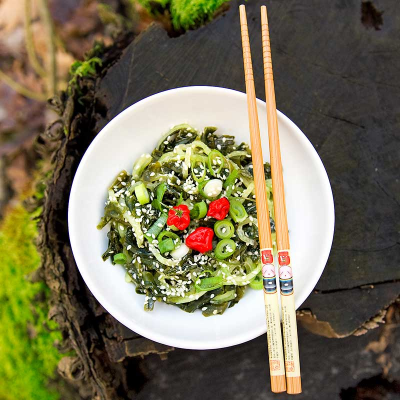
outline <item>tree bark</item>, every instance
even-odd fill
[[[385,315],[400,293],[399,245],[400,189],[398,182],[399,159],[397,114],[400,89],[397,83],[400,54],[391,47],[400,40],[399,31],[391,27],[391,15],[395,15],[400,5],[394,0],[386,2],[382,21],[372,30],[366,21],[365,10],[356,2],[321,2],[311,4],[306,0],[270,3],[269,14],[278,108],[298,124],[316,148],[330,176],[336,207],[336,229],[333,247],[326,269],[317,287],[298,312],[299,319],[310,332],[330,338],[346,338],[352,349],[346,362],[350,363],[360,356],[368,342],[380,343],[380,330],[358,342],[351,334],[361,335],[385,322]],[[82,398],[114,399],[133,398],[146,380],[140,368],[159,368],[160,364],[153,356],[140,364],[135,357],[157,352],[163,357],[172,349],[140,337],[120,324],[100,306],[86,287],[77,270],[68,238],[67,223],[68,197],[73,178],[81,157],[99,130],[117,114],[132,104],[152,94],[175,87],[191,85],[214,85],[244,91],[237,1],[232,1],[229,11],[204,27],[172,39],[161,27],[153,26],[133,41],[130,36],[121,38],[111,48],[100,53],[103,63],[96,77],[80,78],[69,94],[52,101],[61,116],[39,138],[37,147],[45,163],[48,176],[40,225],[39,249],[43,260],[43,275],[52,292],[50,316],[58,322],[64,334],[65,351],[73,349],[75,355],[66,357],[58,366],[62,375],[76,384]],[[247,4],[257,96],[263,99],[262,53],[258,2]],[[305,351],[307,369],[315,369],[328,347],[338,355],[337,361],[346,356],[340,345],[327,345],[326,337],[315,340],[317,355]],[[399,365],[382,347],[385,361],[373,360],[375,366],[368,370],[370,374],[380,374],[386,365]],[[183,362],[186,353],[176,351],[176,365],[185,368],[195,368],[197,353],[192,364]],[[313,336],[302,329],[303,345],[308,349],[314,345]],[[261,345],[261,338],[241,346],[242,351],[253,351]],[[216,369],[226,364],[219,364],[228,350],[214,351]],[[316,393],[324,393],[323,380],[310,379]],[[178,379],[175,387],[185,394],[189,383]],[[228,357],[229,370],[234,377],[236,361]],[[156,371],[157,376],[161,385],[165,376]],[[345,378],[346,385],[354,385],[354,380]],[[339,389],[330,385],[330,395]],[[326,373],[327,379],[335,379],[334,374]],[[370,376],[360,374],[360,379]]]

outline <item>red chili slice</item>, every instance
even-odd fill
[[[186,229],[189,226],[190,222],[190,211],[186,205],[182,204],[182,205],[171,207],[173,208],[169,210],[168,214],[167,225],[170,226],[175,226],[177,229],[182,230]]]
[[[230,207],[230,203],[228,199],[224,197],[221,198],[213,201],[209,204],[209,207],[207,215],[207,216],[212,217],[218,220],[224,220],[227,215],[229,211]]]
[[[206,227],[200,227],[191,232],[186,239],[186,245],[190,248],[198,251],[202,253],[212,250],[212,242],[214,235],[213,229]]]

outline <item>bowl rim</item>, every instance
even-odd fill
[[[90,144],[83,156],[76,171],[70,191],[68,207],[68,223],[69,237],[74,258],[79,271],[86,285],[97,300],[115,319],[133,331],[145,337],[162,344],[184,349],[203,350],[224,348],[244,343],[266,333],[266,327],[249,328],[244,332],[237,334],[226,339],[212,340],[207,339],[200,343],[187,338],[171,337],[155,331],[144,328],[139,324],[136,326],[137,321],[125,317],[124,313],[107,300],[107,296],[102,294],[92,280],[88,270],[78,266],[84,263],[78,250],[78,244],[75,240],[77,227],[74,223],[75,199],[78,194],[77,184],[86,166],[89,157],[96,147],[96,143],[100,141],[114,125],[124,118],[135,108],[145,107],[156,98],[161,99],[184,92],[200,93],[204,92],[223,93],[241,98],[246,97],[246,93],[231,89],[214,86],[186,86],[179,87],[156,93],[137,102],[128,107],[113,118],[103,127]],[[296,309],[307,299],[319,280],[325,268],[332,246],[335,224],[334,198],[327,172],[316,150],[307,137],[296,124],[285,115],[277,109],[278,119],[282,120],[289,125],[290,129],[304,144],[308,149],[308,155],[311,156],[325,179],[324,191],[328,192],[329,200],[326,205],[328,213],[327,218],[328,227],[325,247],[321,250],[322,268],[308,280],[302,296],[295,299]],[[256,103],[262,107],[266,107],[266,103],[257,98]]]

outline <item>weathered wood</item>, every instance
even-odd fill
[[[380,31],[369,30],[361,23],[361,5],[357,2],[320,2],[315,4],[304,0],[290,2],[270,1],[269,6],[270,31],[278,108],[295,121],[315,146],[328,172],[334,193],[336,213],[336,226],[333,248],[323,276],[317,286],[318,293],[310,296],[302,308],[315,310],[319,320],[328,322],[337,335],[349,335],[396,298],[400,292],[400,239],[400,188],[398,172],[400,166],[398,106],[400,87],[397,82],[400,57],[392,46],[400,40],[400,33],[395,27],[393,17],[400,7],[397,1],[387,1],[382,4],[385,17]],[[130,105],[152,94],[175,87],[191,85],[214,85],[245,91],[237,2],[233,1],[228,13],[204,27],[171,40],[162,28],[153,26],[126,49],[121,58],[100,82],[96,97],[108,113],[97,122],[96,129],[100,129],[112,118]],[[247,7],[257,96],[264,99],[260,24],[260,2],[250,2]],[[343,318],[343,310],[353,313],[351,318]],[[377,285],[374,289],[363,289],[364,285]],[[338,307],[325,307],[328,303]]]
[[[368,286],[346,290],[341,290],[328,293],[320,292],[316,292],[305,302],[301,308],[302,311],[309,310],[314,318],[314,323],[307,318],[303,318],[300,311],[299,316],[300,321],[304,320],[306,327],[313,332],[327,337],[340,338],[345,337],[358,331],[365,326],[369,329],[373,326],[367,323],[376,316],[383,310],[386,310],[390,305],[399,295],[399,284],[395,282],[372,286]],[[318,325],[318,322],[322,323],[326,325]],[[348,330],[353,327],[353,331]]]
[[[212,399],[227,400],[258,399],[256,400],[289,399],[287,393],[277,394],[271,392],[268,371],[266,337],[263,336],[245,344],[216,351],[185,351],[177,349],[164,362],[153,356],[146,357],[140,364],[149,381],[138,394],[137,400],[188,399],[195,400]],[[314,335],[299,327],[303,391],[296,399],[317,400],[328,400],[341,399],[348,400],[363,399],[359,397],[341,396],[343,392],[352,392],[360,381],[380,375],[382,382],[388,384],[399,377],[399,361],[400,325],[389,325],[395,321],[400,322],[398,317],[392,318],[396,308],[392,307],[388,325],[372,331],[360,337],[351,336],[344,339],[333,340]],[[385,400],[389,398],[378,393],[373,397],[363,397],[367,399]]]
[[[121,398],[135,393],[135,382],[129,382],[127,375],[128,371],[135,367],[129,358],[135,356],[142,356],[152,353],[159,353],[162,357],[173,348],[156,344],[128,330],[105,311],[94,298],[84,283],[78,271],[69,242],[67,224],[68,197],[75,172],[83,154],[97,133],[94,129],[95,117],[102,112],[94,100],[95,79],[89,77],[79,80],[79,87],[72,87],[69,96],[53,100],[53,106],[62,117],[52,125],[38,138],[37,149],[44,163],[44,174],[51,176],[46,182],[46,191],[43,199],[38,199],[43,208],[39,223],[38,248],[42,256],[42,266],[41,273],[51,290],[49,317],[57,321],[64,337],[61,350],[72,351],[76,354],[65,358],[59,363],[59,371],[79,392],[80,398],[111,399]],[[100,75],[119,57],[121,50],[126,45],[128,37],[121,40],[103,55],[103,68]]]
[[[300,329],[300,343],[305,399],[338,398],[341,388],[353,387],[361,380],[381,373],[389,379],[399,377],[399,321],[388,312],[389,324],[368,332],[382,321],[387,307],[400,293],[399,247],[400,193],[398,177],[399,163],[399,123],[398,114],[400,54],[394,49],[400,38],[395,19],[400,7],[396,0],[377,2],[376,6],[384,21],[377,24],[380,30],[369,29],[361,21],[361,3],[342,0],[335,2],[283,1],[271,0],[269,4],[270,29],[278,108],[299,125],[317,149],[331,179],[336,205],[336,229],[333,249],[325,271],[315,291],[302,306],[301,318],[310,331],[330,337],[344,337],[353,333],[366,335],[338,340],[329,340]],[[51,316],[59,323],[65,337],[64,348],[75,350],[76,356],[64,359],[60,366],[62,375],[75,382],[81,397],[105,399],[133,398],[140,389],[139,399],[198,398],[272,398],[268,392],[266,339],[262,337],[237,347],[209,352],[172,351],[168,363],[160,364],[158,356],[149,356],[139,365],[134,356],[155,352],[164,355],[170,348],[150,342],[122,326],[97,303],[79,276],[69,243],[66,222],[68,197],[73,177],[81,157],[97,133],[109,120],[131,104],[160,91],[185,85],[218,85],[244,91],[237,2],[233,1],[228,12],[203,28],[189,32],[177,38],[170,38],[161,28],[153,26],[128,46],[126,40],[117,41],[112,50],[102,56],[103,65],[97,79],[86,78],[79,81],[79,91],[54,104],[63,116],[41,136],[38,144],[52,174],[44,198],[39,245],[43,258],[43,274],[52,291]],[[253,1],[247,5],[256,84],[259,98],[263,97],[259,2]],[[265,377],[259,374],[260,368],[265,368]],[[152,384],[143,386],[148,378]]]

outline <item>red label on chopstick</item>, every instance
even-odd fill
[[[273,258],[272,249],[262,249],[261,252],[262,264],[273,264]]]
[[[278,262],[280,266],[286,266],[290,265],[290,257],[288,249],[283,251],[279,251],[278,254]]]

